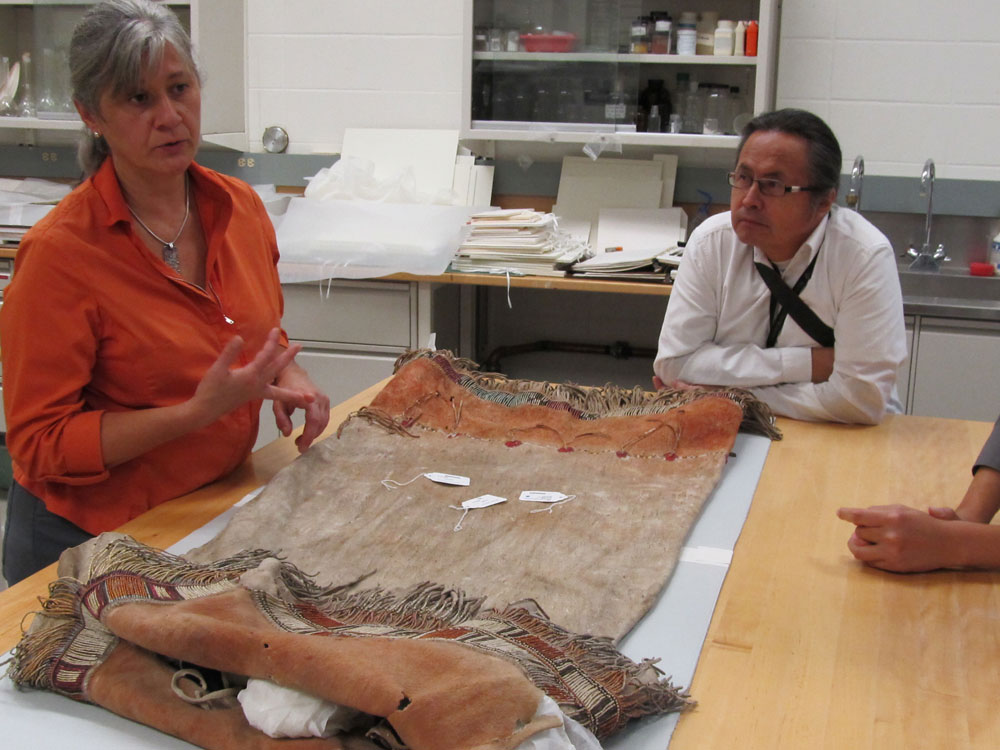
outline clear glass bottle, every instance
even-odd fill
[[[718,135],[726,132],[726,119],[729,108],[728,89],[714,85],[708,85],[706,92],[702,133],[708,135]]]
[[[605,121],[616,124],[621,124],[626,121],[627,107],[623,80],[619,77],[615,82],[614,87],[608,95],[605,106]]]
[[[617,5],[611,0],[589,0],[587,8],[587,50],[598,52],[608,52],[617,50]]]
[[[694,79],[689,82],[689,88],[684,97],[683,116],[683,124],[682,128],[684,133],[702,134],[704,125],[704,106],[702,94],[704,90]]]
[[[647,132],[656,133],[662,132],[662,121],[658,104],[652,104],[647,120]]]
[[[17,116],[29,118],[35,117],[37,113],[34,96],[32,90],[32,61],[30,52],[26,52],[22,54],[20,70],[20,93],[15,110]]]
[[[746,98],[741,93],[741,88],[733,85],[730,89],[730,111],[732,116],[731,133],[739,135],[748,122],[753,118],[751,107],[748,103]]]
[[[498,27],[493,27],[488,30],[487,35],[488,51],[493,52],[499,52],[503,51],[505,43],[503,30]]]
[[[38,112],[54,113],[61,109],[55,92],[57,84],[58,68],[58,61],[55,50],[50,48],[43,48],[40,75],[40,91],[37,102],[37,108]]]
[[[2,90],[7,80],[10,73],[10,59],[3,55],[0,59],[0,116],[13,115],[13,110],[12,103],[3,96]]]

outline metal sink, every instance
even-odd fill
[[[972,276],[966,271],[952,271],[950,269],[935,273],[900,271],[900,279],[903,297],[925,297],[988,301],[993,302],[1000,300],[1000,277],[988,277]]]
[[[1000,276],[988,277],[971,276],[963,269],[956,268],[934,273],[908,271],[901,269],[899,275],[903,297],[904,314],[973,320],[1000,321]]]

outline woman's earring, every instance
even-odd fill
[[[92,131],[93,137],[96,138],[101,138],[101,133],[95,130],[96,131]]]

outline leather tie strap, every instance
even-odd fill
[[[834,330],[821,320],[811,308],[800,298],[799,294],[810,279],[818,257],[818,252],[792,288],[789,287],[776,268],[768,264],[756,262],[754,264],[759,274],[771,292],[770,309],[770,322],[766,348],[773,348],[784,324],[786,317],[790,314],[799,326],[822,347],[833,347],[835,341]]]

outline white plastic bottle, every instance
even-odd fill
[[[719,20],[714,35],[714,47],[713,52],[715,56],[732,56],[734,48],[734,37],[735,23],[730,20]]]
[[[1000,273],[1000,231],[993,238],[990,245],[989,256],[989,262]]]
[[[745,56],[745,36],[746,26],[743,20],[737,22],[734,31],[734,56]]]

